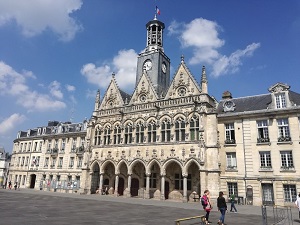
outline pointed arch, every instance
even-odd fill
[[[116,170],[116,165],[114,161],[110,159],[107,159],[103,162],[102,163],[100,169],[100,173],[104,173],[105,167],[110,163],[113,165],[115,170]]]
[[[123,159],[121,160],[117,163],[117,164],[115,168],[117,169],[115,171],[117,175],[118,174],[120,173],[120,166],[121,168],[122,164],[126,164],[125,165],[127,169],[128,172],[128,165],[124,159]]]
[[[146,166],[146,173],[149,174],[151,173],[151,169],[154,164],[156,163],[158,165],[160,172],[162,170],[161,165],[158,159],[154,158],[153,159],[152,158]]]
[[[132,170],[136,163],[137,164],[139,161],[144,167],[146,171],[146,164],[144,160],[137,158],[133,160],[128,166],[128,174],[132,174]]]
[[[164,163],[161,168],[162,168],[161,173],[161,175],[166,175],[165,172],[166,174],[166,169],[170,163],[171,164],[173,162],[179,165],[182,171],[183,167],[182,163],[177,159],[175,158],[169,158],[171,159],[167,159]]]
[[[182,173],[184,174],[188,174],[188,170],[190,165],[194,162],[198,167],[199,171],[200,169],[200,165],[198,161],[194,158],[190,158],[183,166]]]

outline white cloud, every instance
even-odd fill
[[[61,90],[60,83],[58,81],[54,81],[52,82],[51,82],[49,86],[50,92],[51,95],[59,99],[63,99],[63,94]]]
[[[67,91],[72,92],[76,90],[75,86],[73,86],[68,84],[66,85],[65,86],[67,90]]]
[[[13,68],[1,61],[0,62],[0,95],[7,95],[15,97],[17,103],[25,108],[30,111],[38,111],[55,110],[59,110],[66,107],[66,105],[64,102],[55,100],[50,98],[51,97],[45,94],[41,94],[35,91],[30,89],[30,88],[26,83],[26,78],[32,78],[32,76],[28,76],[29,72],[25,72],[25,74],[16,72]],[[55,92],[58,84],[54,82],[51,87],[53,87],[54,92],[53,92],[56,97],[60,96],[59,92]]]
[[[20,26],[22,30],[22,34],[27,37],[35,36],[41,33],[47,29],[49,29],[58,35],[62,41],[68,41],[73,39],[76,33],[82,29],[81,25],[73,18],[71,16],[72,13],[80,9],[82,5],[82,0],[61,0],[57,1],[49,0],[28,0],[24,1],[16,0],[11,0],[7,1],[0,1],[0,26],[4,25],[13,20]]]
[[[4,119],[0,124],[1,129],[0,130],[0,134],[5,134],[11,131],[25,120],[27,118],[23,115],[21,115],[16,113],[14,114],[13,114],[9,117]]]
[[[259,43],[252,43],[245,48],[247,49],[242,50],[238,50],[232,53],[229,57],[225,56],[223,56],[216,61],[213,65],[213,69],[212,73],[214,76],[218,76],[222,74],[233,73],[237,72],[242,64],[241,60],[243,57],[252,56],[254,51],[261,46],[260,45]]]
[[[242,58],[246,56],[252,56],[254,51],[259,47],[260,47],[260,43],[253,43],[249,45],[243,50],[237,50],[228,56],[220,54],[219,50],[225,43],[225,41],[219,38],[219,32],[223,30],[216,22],[207,20],[202,18],[197,18],[187,24],[181,24],[174,21],[168,29],[171,34],[179,34],[179,39],[183,48],[193,48],[193,55],[189,61],[192,64],[207,64],[212,66],[213,70],[212,75],[216,77],[226,74],[233,73],[237,72],[242,64]]]
[[[111,80],[112,76],[112,73],[115,73],[116,81],[117,79],[118,84],[122,89],[127,90],[133,87],[135,83],[136,71],[136,63],[137,53],[132,49],[128,50],[120,50],[117,56],[115,56],[112,62],[106,64],[99,67],[92,63],[85,64],[81,70],[81,74],[86,77],[89,83],[95,84],[101,88],[106,88]]]

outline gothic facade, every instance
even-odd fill
[[[19,182],[22,187],[89,194],[102,193],[118,196],[149,198],[164,200],[168,199],[188,202],[209,188],[213,198],[217,197],[221,189],[226,195],[236,194],[240,203],[253,204],[291,204],[300,190],[299,176],[300,168],[295,159],[299,158],[300,141],[300,94],[291,91],[289,85],[278,83],[270,87],[268,94],[247,97],[233,98],[230,92],[225,92],[221,101],[217,102],[208,92],[208,84],[205,67],[202,68],[201,76],[198,81],[191,73],[182,57],[171,81],[170,78],[170,61],[164,51],[163,44],[164,24],[155,18],[146,25],[147,37],[146,48],[138,56],[137,63],[136,84],[132,94],[128,94],[120,89],[114,74],[103,96],[97,93],[91,118],[80,123],[61,123],[53,121],[45,126],[18,133],[14,146],[10,170],[10,180]]]

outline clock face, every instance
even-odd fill
[[[152,69],[152,64],[151,60],[146,60],[144,63],[144,64],[143,68],[147,71]]]
[[[166,73],[166,64],[164,62],[162,65],[162,72],[165,73]]]

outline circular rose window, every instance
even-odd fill
[[[178,95],[181,96],[181,97],[186,95],[186,88],[184,87],[180,87],[178,90]]]

